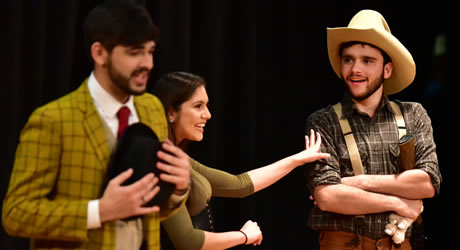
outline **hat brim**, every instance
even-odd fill
[[[158,177],[162,171],[157,168],[156,164],[159,159],[157,159],[157,153],[161,148],[162,144],[152,129],[143,123],[136,123],[129,126],[124,132],[111,156],[109,164],[108,174],[109,180],[130,168],[134,169],[132,176],[121,185],[129,185],[139,180],[149,173],[153,173]],[[143,205],[146,206],[161,205],[168,200],[175,188],[175,185],[167,182],[165,182],[160,179],[157,185],[161,188],[154,198],[145,204]]]
[[[340,45],[345,42],[358,41],[368,43],[376,46],[386,52],[393,62],[393,71],[391,76],[385,80],[383,88],[386,95],[396,94],[411,84],[415,77],[415,63],[410,53],[400,42],[400,41],[388,32],[375,29],[365,29],[345,28],[327,28],[327,34],[328,54],[331,65],[336,74],[341,78],[341,57],[339,54]]]

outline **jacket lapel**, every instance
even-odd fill
[[[138,112],[139,121],[143,123],[152,128],[155,133],[160,141],[164,141],[168,135],[168,130],[167,126],[166,117],[164,114],[163,107],[160,101],[152,96],[146,93],[146,94],[139,96],[134,96],[134,104],[136,108],[137,114]]]
[[[110,149],[100,115],[97,111],[90,94],[88,89],[87,78],[76,92],[76,96],[79,107],[83,114],[83,119],[82,123],[88,138],[94,149],[100,161],[107,162],[110,156]]]
[[[134,98],[134,103],[139,119],[139,121],[145,124],[150,126],[151,122],[146,108],[138,98]]]

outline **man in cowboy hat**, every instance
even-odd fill
[[[388,24],[380,13],[372,10],[362,10],[354,16],[347,27],[339,28],[328,28],[328,50],[330,62],[336,74],[342,79],[347,91],[340,103],[317,111],[308,116],[306,130],[314,129],[323,136],[322,151],[332,154],[330,158],[317,161],[306,168],[307,186],[315,201],[309,220],[309,227],[320,231],[320,249],[391,249],[393,245],[392,240],[384,232],[390,212],[413,219],[417,218],[423,209],[422,199],[429,198],[439,193],[442,178],[439,170],[430,117],[420,103],[395,101],[396,107],[392,106],[388,96],[399,92],[412,83],[415,77],[415,64],[410,53],[391,33]],[[397,107],[401,110],[406,133],[414,136],[415,156],[413,169],[402,172],[398,171],[400,134],[396,118]],[[406,239],[399,247],[403,249],[411,249],[410,239],[411,233],[407,230]]]

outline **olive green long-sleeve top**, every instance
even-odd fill
[[[246,172],[238,175],[234,175],[223,171],[207,167],[192,159],[191,158],[192,174],[192,186],[186,208],[184,205],[176,214],[163,221],[162,224],[174,246],[180,250],[185,249],[189,250],[194,249],[201,249],[204,243],[205,238],[203,230],[194,228],[191,219],[190,215],[195,215],[205,208],[207,202],[210,200],[211,196],[220,197],[242,198],[254,193],[254,187],[251,179]]]

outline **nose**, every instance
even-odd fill
[[[202,117],[201,115],[202,119],[209,120],[211,118],[211,114],[208,108],[206,107],[205,111],[202,115]]]
[[[351,67],[351,71],[354,73],[358,73],[362,72],[362,67],[360,66],[362,66],[359,62],[355,61],[352,65]]]
[[[154,61],[153,54],[149,53],[147,53],[147,54],[143,56],[140,62],[140,67],[143,67],[148,69],[149,70],[153,69],[154,65]]]

